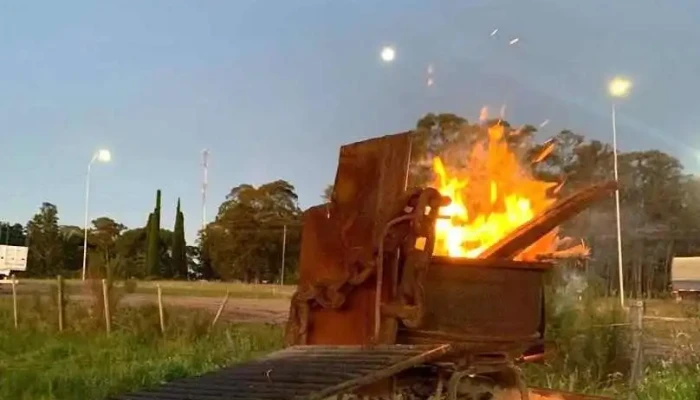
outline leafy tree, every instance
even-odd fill
[[[64,225],[59,226],[59,231],[63,247],[63,271],[78,275],[82,269],[84,230],[78,226]]]
[[[207,279],[212,277],[205,277],[202,270],[202,262],[201,251],[200,247],[196,246],[186,246],[185,250],[188,274],[189,277],[190,275],[189,271],[192,271],[191,277],[197,279]]]
[[[95,276],[104,276],[109,278],[123,275],[121,269],[125,260],[117,253],[117,243],[121,233],[127,228],[122,224],[118,223],[112,219],[107,217],[101,217],[92,221],[93,229],[88,236],[88,242],[91,248],[90,271]]]
[[[445,157],[448,149],[455,149],[449,157],[453,158],[461,154],[455,154],[471,147],[470,142],[476,139],[478,130],[474,130],[465,118],[449,113],[434,114],[429,112],[417,122],[416,127],[413,131],[413,139],[411,151],[411,157],[410,186],[422,186],[432,181],[432,158],[438,155]]]
[[[123,231],[116,241],[116,251],[119,262],[119,271],[114,271],[119,277],[126,278],[144,278],[148,276],[146,266],[147,234],[147,227],[142,227]],[[158,260],[159,268],[163,269],[171,262],[169,253],[171,248],[173,234],[170,230],[161,229],[158,242]]]
[[[213,267],[210,249],[214,242],[208,238],[207,231],[209,229],[204,229],[199,232],[197,252],[190,249],[188,254],[193,257],[196,256],[197,260],[192,259],[193,274],[198,279],[205,279],[207,280],[220,279],[219,275]],[[209,226],[214,227],[211,223]]]
[[[695,176],[686,174],[680,178],[679,190],[680,190],[682,196],[681,203],[681,208],[678,213],[678,221],[676,227],[681,230],[690,231],[700,226],[700,178]]]
[[[59,230],[58,221],[59,220],[57,207],[50,203],[44,202],[39,211],[27,224],[26,228],[29,244],[29,251],[28,258],[27,273],[32,276],[52,276],[58,274],[63,268],[64,257],[63,248],[63,244]]]
[[[450,113],[429,113],[419,119],[413,132],[409,186],[422,186],[429,185],[433,179],[432,163],[434,157],[439,156],[445,165],[452,169],[466,168],[470,153],[475,144],[484,141],[488,136],[488,127],[499,125],[503,127],[505,136],[510,148],[523,157],[531,148],[531,140],[537,130],[534,126],[530,125],[514,128],[506,121],[498,119],[485,120],[478,123],[470,123],[466,118]]]
[[[173,234],[171,258],[172,259],[171,268],[174,275],[183,278],[187,277],[188,264],[187,260],[185,234],[184,229],[184,217],[180,207],[180,200],[178,199],[176,214],[175,225]]]
[[[255,187],[246,183],[233,188],[220,208],[216,220],[208,225],[201,238],[203,242],[202,251],[211,262],[212,269],[223,279],[239,279],[247,282],[256,281],[269,281],[278,279],[282,254],[282,242],[286,225],[287,227],[287,257],[291,260],[295,260],[298,253],[298,231],[300,212],[294,187],[286,181],[278,180]]]
[[[334,184],[328,184],[324,189],[322,196],[321,196],[324,203],[329,203],[331,200],[334,188]]]
[[[0,222],[0,244],[4,244],[16,246],[26,246],[26,237],[24,228],[20,223],[11,224],[8,222]]]
[[[116,251],[120,258],[123,262],[122,271],[124,278],[144,278],[146,269],[146,248],[147,244],[146,237],[146,227],[124,230],[121,235],[117,238],[116,245]]]
[[[91,221],[94,228],[88,237],[89,243],[95,247],[99,251],[107,258],[113,258],[116,254],[116,247],[117,241],[121,234],[127,228],[122,224],[118,223],[109,217],[101,217]]]

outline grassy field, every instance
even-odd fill
[[[269,352],[282,347],[282,330],[280,326],[258,325],[221,325],[210,331],[211,313],[177,309],[166,309],[167,332],[161,335],[157,308],[150,306],[138,308],[121,307],[114,314],[111,336],[105,334],[99,292],[91,303],[69,303],[66,312],[66,330],[60,334],[57,330],[55,305],[44,296],[25,296],[20,299],[21,318],[19,329],[14,329],[10,298],[0,298],[0,400],[100,399],[112,394],[150,386],[169,380],[198,374]],[[525,367],[526,378],[531,385],[622,398],[628,394],[626,383],[630,367],[628,350],[629,338],[623,313],[610,307],[601,307],[599,302],[586,301],[549,310],[549,338],[557,351],[543,365],[529,365]],[[680,362],[671,358],[650,360],[644,381],[638,390],[639,400],[688,400],[698,398],[700,367],[697,356],[692,355]],[[659,301],[650,303],[650,311],[686,318],[694,305]],[[212,293],[229,286],[221,283],[221,287],[200,289]],[[189,289],[182,283],[174,283],[174,288]]]
[[[56,331],[56,310],[37,299],[23,300],[20,306],[23,311],[19,329],[14,328],[10,301],[3,298],[0,302],[0,400],[102,399],[109,395],[150,386],[165,381],[198,374],[269,352],[281,346],[282,336],[281,328],[267,325],[239,325],[221,326],[209,332],[211,315],[184,310],[169,313],[166,334],[161,336],[157,309],[150,307],[121,311],[115,315],[112,335],[106,336],[99,310],[90,309],[82,311],[69,306],[67,312],[67,328],[62,334]]]

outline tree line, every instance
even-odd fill
[[[192,267],[196,265],[197,249],[186,245],[184,227],[184,216],[180,209],[180,200],[177,204],[174,230],[160,229],[160,205],[161,193],[158,189],[156,196],[156,205],[145,226],[131,229],[109,217],[104,216],[92,220],[87,234],[87,274],[91,277],[128,278],[186,278],[192,275]],[[59,224],[59,214],[57,206],[45,201],[38,211],[26,224],[0,222],[0,243],[18,246],[28,246],[29,250],[26,275],[32,277],[49,277],[61,274],[71,277],[79,277],[82,273],[85,230],[77,226]]]
[[[90,277],[108,277],[114,279],[219,279],[249,282],[276,282],[281,279],[283,259],[287,283],[295,280],[300,237],[300,211],[295,188],[283,179],[256,187],[246,184],[234,187],[220,206],[215,220],[200,231],[197,243],[188,245],[185,240],[184,217],[178,200],[173,231],[161,226],[161,191],[157,190],[155,205],[144,226],[130,229],[106,215],[92,220],[88,232],[88,255],[87,272]],[[0,222],[0,244],[28,246],[29,252],[26,277],[52,277],[60,274],[70,277],[80,277],[82,269],[83,244],[85,231],[78,226],[60,225],[57,205],[45,202],[27,224]]]
[[[89,268],[91,274],[109,274],[114,277],[159,278],[193,278],[235,280],[247,282],[279,282],[284,272],[286,282],[294,282],[300,245],[301,211],[294,185],[284,180],[278,180],[258,186],[243,184],[233,187],[219,207],[215,219],[198,232],[197,243],[187,245],[184,239],[184,217],[178,207],[173,231],[161,227],[160,190],[156,196],[156,203],[144,226],[130,229],[108,217],[94,219],[88,235]],[[700,180],[685,171],[678,159],[658,150],[623,152],[618,154],[623,244],[624,273],[632,294],[651,294],[665,291],[668,285],[668,260],[673,255],[700,254],[700,241],[696,240],[700,218]],[[439,154],[445,163],[454,167],[464,167],[466,150],[485,138],[487,126],[497,123],[503,125],[508,144],[539,179],[562,183],[560,193],[565,194],[596,182],[613,179],[613,152],[610,144],[564,129],[544,143],[536,143],[537,128],[531,125],[512,126],[506,121],[495,120],[471,122],[459,115],[430,113],[420,119],[415,126],[409,182],[413,186],[429,186],[433,178],[430,159]],[[80,227],[59,225],[57,206],[46,202],[27,224],[0,223],[0,243],[28,244],[30,251],[27,275],[50,276],[60,273],[78,273],[82,266],[82,245],[83,231]],[[612,199],[595,205],[564,225],[563,234],[584,240],[591,246],[592,256],[586,266],[588,272],[610,293],[617,289],[617,263],[614,203]],[[547,157],[539,163],[528,163],[543,153],[545,147],[551,147]],[[333,192],[330,184],[321,195],[323,201],[328,201]]]

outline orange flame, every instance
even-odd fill
[[[552,204],[554,200],[547,195],[547,191],[557,184],[536,180],[505,141],[503,126],[497,125],[489,128],[487,143],[479,143],[473,149],[467,161],[468,168],[457,171],[448,171],[439,156],[433,160],[433,168],[437,178],[434,186],[445,196],[452,198],[452,204],[441,209],[440,218],[436,223],[436,233],[435,254],[453,257],[476,258],[484,251],[518,227],[530,220]],[[536,255],[552,251],[557,237],[555,230],[544,237],[520,254],[516,259],[525,260],[535,259]]]

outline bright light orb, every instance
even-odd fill
[[[387,46],[382,49],[381,54],[381,58],[383,61],[388,63],[393,61],[395,58],[395,49],[389,46]]]
[[[102,149],[97,152],[96,157],[98,161],[106,163],[111,161],[111,154],[109,150],[105,149]]]
[[[617,97],[624,97],[628,94],[630,89],[632,85],[631,81],[627,79],[619,77],[615,77],[609,84],[609,92],[612,96]]]

